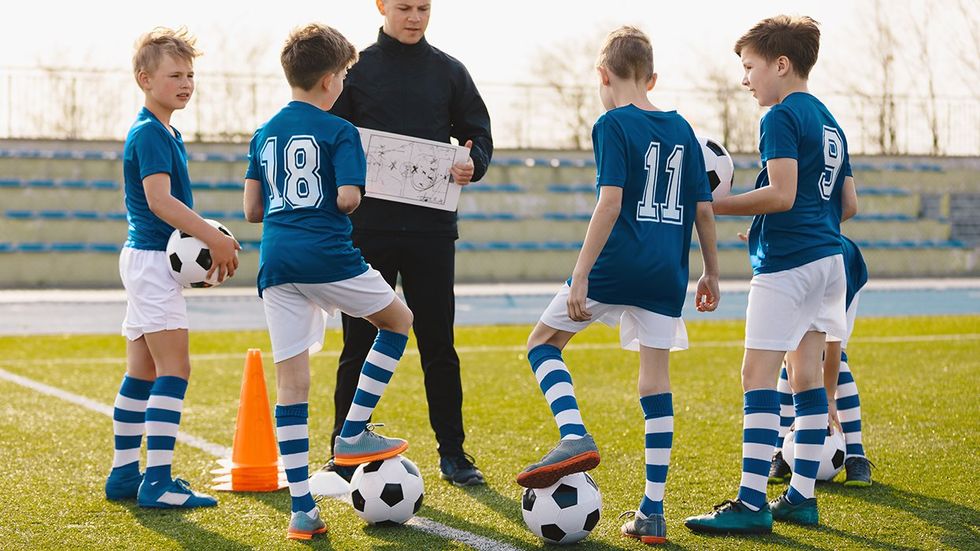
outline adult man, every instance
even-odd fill
[[[463,186],[485,175],[493,151],[489,117],[486,107],[465,67],[460,62],[428,44],[424,35],[430,16],[431,0],[375,0],[385,20],[376,42],[360,53],[360,60],[348,73],[344,91],[331,111],[358,126],[449,143],[451,136],[471,149],[470,159],[451,168],[454,181]],[[462,395],[459,360],[453,345],[454,299],[454,240],[458,238],[456,213],[365,197],[358,211],[351,215],[354,242],[368,262],[394,287],[399,274],[407,303],[415,315],[414,329],[420,352],[431,425],[437,438],[442,477],[459,486],[484,484],[483,476],[463,449]],[[362,320],[343,316],[344,347],[340,357],[335,394],[335,437],[352,403],[360,369],[375,338],[376,328]],[[328,468],[348,478],[349,470],[328,463]]]

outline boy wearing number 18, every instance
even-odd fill
[[[773,519],[810,525],[819,523],[814,486],[822,446],[828,429],[828,403],[820,366],[826,339],[845,337],[845,278],[839,222],[854,215],[857,205],[844,133],[827,108],[807,90],[807,77],[817,58],[820,33],[816,22],[808,17],[778,16],[761,21],[737,41],[734,52],[741,58],[745,74],[742,82],[763,106],[772,107],[761,120],[760,151],[763,168],[752,192],[721,198],[713,204],[715,214],[754,215],[748,238],[753,273],[748,299],[742,378],[744,397],[742,477],[737,499],[725,501],[708,514],[687,518],[685,525],[693,531],[719,533],[771,533]],[[779,427],[780,400],[776,387],[784,354],[788,360],[796,419],[795,463],[789,489],[777,499],[767,503],[768,474]]]
[[[696,304],[698,311],[714,311],[718,302],[718,266],[710,191],[700,146],[688,122],[675,111],[660,111],[646,96],[656,83],[650,40],[633,27],[623,27],[610,33],[601,49],[597,65],[602,103],[607,110],[594,125],[593,138],[597,170],[598,201],[570,281],[559,291],[528,338],[528,361],[558,425],[561,440],[556,447],[517,476],[517,483],[528,488],[545,488],[566,475],[591,469],[599,464],[599,451],[580,414],[570,376],[561,352],[574,335],[594,321],[620,325],[622,348],[639,351],[638,398],[645,421],[645,493],[632,519],[622,526],[622,534],[652,545],[666,542],[663,496],[673,437],[673,411],[668,369],[670,351],[687,349],[688,339],[681,313],[687,290],[692,229],[696,223],[705,270],[697,286]]]
[[[309,355],[323,346],[324,312],[342,311],[351,316],[366,318],[380,330],[361,371],[353,404],[334,445],[336,464],[351,466],[392,457],[408,448],[407,441],[377,435],[368,421],[404,351],[413,316],[378,272],[366,264],[351,240],[351,223],[347,215],[358,207],[366,174],[366,162],[356,127],[327,112],[340,94],[348,67],[357,60],[356,50],[337,30],[314,23],[292,31],[282,51],[281,62],[294,99],[254,133],[250,146],[250,160],[245,179],[244,211],[248,222],[263,222],[258,281],[270,333],[277,376],[277,404],[275,410],[278,442],[290,489],[292,513],[286,538],[306,540],[326,531],[308,484],[308,399],[310,383]]]

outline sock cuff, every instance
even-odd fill
[[[769,412],[778,413],[780,405],[779,395],[778,391],[771,389],[756,389],[744,393],[744,409],[745,413],[765,413]]]
[[[529,350],[527,356],[528,360],[532,367],[532,370],[536,370],[540,364],[549,359],[556,359],[562,362],[561,350],[554,346],[549,344],[541,344]]]
[[[298,403],[296,404],[284,405],[276,404],[275,409],[275,416],[277,419],[284,418],[297,418],[308,419],[308,403]]]
[[[128,375],[125,375],[121,384],[119,392],[122,396],[136,400],[147,400],[155,381],[149,381],[135,378]]]
[[[382,352],[391,357],[400,358],[403,354],[407,344],[408,339],[408,335],[398,333],[386,330],[379,330],[376,337],[373,348],[377,349]]]
[[[672,393],[668,392],[664,393],[644,396],[640,398],[640,403],[645,419],[673,416],[672,399]]]
[[[801,392],[795,393],[793,396],[795,408],[798,415],[808,410],[815,409],[825,411],[828,406],[826,392],[824,387],[820,386]]]
[[[151,394],[162,395],[180,399],[184,399],[186,391],[188,385],[188,381],[179,377],[173,376],[162,376],[157,378],[152,387]]]

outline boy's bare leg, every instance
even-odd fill
[[[647,544],[666,542],[666,524],[663,507],[664,491],[673,440],[673,408],[669,377],[669,350],[652,348],[640,345],[640,367],[638,381],[639,399],[644,418],[644,440],[645,458],[644,462],[645,484],[644,495],[635,514],[635,519],[627,522],[621,527],[621,532],[628,537],[636,538]]]
[[[560,353],[575,333],[556,329],[539,322],[532,331],[528,339],[528,360],[541,390],[550,406],[560,433],[561,442],[540,460],[524,469],[517,477],[518,484],[530,488],[542,488],[552,485],[564,476],[593,469],[599,462],[599,453],[592,437],[587,432],[578,407],[571,376]]]
[[[161,508],[214,506],[218,502],[213,497],[195,492],[184,481],[172,479],[171,464],[186,391],[190,374],[188,329],[176,329],[144,334],[145,342],[156,369],[156,379],[153,385],[147,405],[146,420],[147,448],[147,465],[143,482],[140,487],[138,502],[143,507]]]

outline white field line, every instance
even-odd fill
[[[963,333],[959,334],[896,335],[890,336],[873,336],[851,339],[850,343],[874,344],[957,341],[969,341],[980,340],[980,333]],[[40,358],[28,360],[0,360],[0,366],[49,365],[117,364],[125,365],[126,357],[103,357],[101,358],[54,358],[48,359]],[[521,353],[526,352],[526,347],[522,345],[490,345],[486,346],[456,346],[457,353],[468,354],[510,352]],[[245,353],[223,353],[221,354],[191,354],[191,360],[199,362],[237,360],[244,361]],[[745,344],[743,340],[692,341],[689,348],[720,348],[741,347]],[[576,343],[572,342],[564,350],[616,350],[621,348],[617,343]],[[316,353],[319,357],[339,357],[339,350],[326,350]],[[418,350],[414,348],[405,350],[405,355],[418,355]]]
[[[453,541],[457,541],[480,551],[519,551],[514,547],[502,542],[448,526],[424,517],[416,517],[405,524],[417,530]],[[11,382],[47,395],[52,396],[107,416],[111,418],[113,414],[113,407],[67,391],[0,369],[0,379]],[[219,458],[230,457],[232,452],[230,448],[213,443],[180,430],[177,436],[178,441]]]

